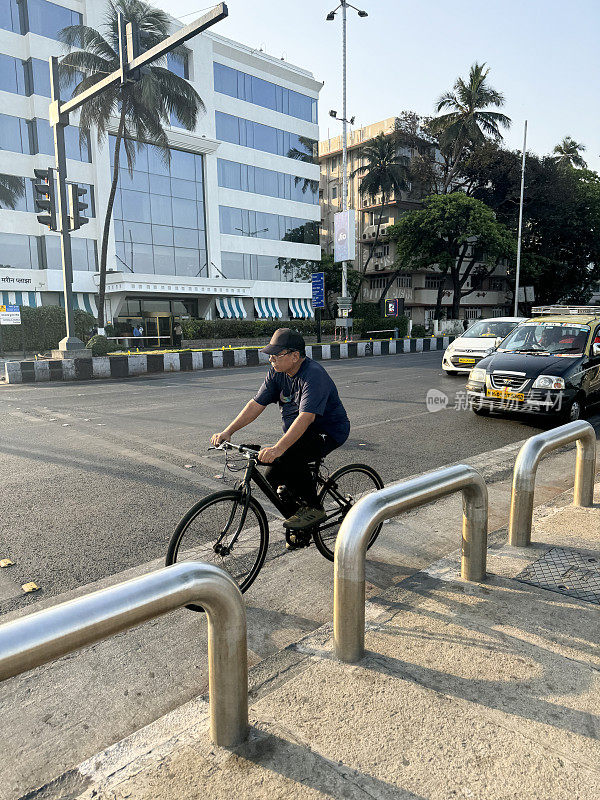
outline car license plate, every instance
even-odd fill
[[[514,392],[508,389],[497,390],[493,389],[487,389],[487,396],[490,397],[508,400],[524,401],[524,394],[520,393]]]
[[[459,364],[474,364],[476,363],[476,359],[474,358],[459,358],[458,361]]]

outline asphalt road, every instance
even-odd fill
[[[3,500],[0,515],[0,559],[11,558],[15,566],[0,570],[0,622],[154,570],[162,564],[169,538],[180,517],[201,495],[223,487],[223,454],[206,452],[210,433],[222,429],[258,388],[264,368],[164,375],[116,382],[0,386],[0,482]],[[207,633],[204,615],[180,609],[1,683],[0,694],[4,728],[11,736],[0,737],[0,800],[13,800],[207,690]],[[530,419],[481,418],[459,409],[464,380],[443,375],[438,352],[325,363],[339,388],[353,425],[350,441],[327,459],[330,468],[359,459],[375,466],[388,482],[486,452],[523,439],[539,430]],[[313,547],[288,554],[283,547],[283,528],[273,523],[267,562],[245,598],[250,666],[257,664],[331,619],[332,567]],[[370,597],[457,548],[460,539],[460,497],[453,496],[388,522],[367,560],[367,591]],[[239,433],[237,440],[273,444],[280,430],[277,408],[268,409],[247,434]],[[425,396],[433,388],[448,395],[448,407],[433,414],[427,410]],[[41,590],[25,595],[20,585],[35,580]],[[506,501],[508,483],[501,490],[496,483],[493,498]],[[502,456],[489,454],[480,459],[487,464]]]
[[[210,434],[223,428],[256,390],[266,369],[262,367],[198,373],[179,373],[123,381],[7,386],[0,388],[0,479],[3,490],[0,557],[13,560],[8,588],[0,583],[0,613],[89,583],[162,556],[178,519],[198,498],[232,480],[231,474],[222,479],[223,455],[205,452]],[[539,430],[531,419],[480,418],[460,406],[464,379],[446,377],[441,369],[439,352],[326,363],[352,421],[350,441],[328,458],[329,467],[362,460],[376,467],[387,483],[517,441]],[[245,432],[240,432],[235,440],[274,443],[280,430],[278,409],[271,407]],[[425,399],[429,389],[438,389],[450,397],[447,408],[434,414],[427,410]],[[20,585],[33,580],[42,590],[25,596]]]

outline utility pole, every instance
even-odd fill
[[[525,120],[524,127],[524,137],[522,157],[521,183],[520,194],[520,201],[517,250],[516,271],[514,306],[514,317],[518,316],[518,300],[520,273],[522,230],[524,195],[524,185],[525,171],[526,151],[527,129],[527,120]]]
[[[78,203],[78,191],[70,192],[76,206],[69,214],[66,183],[67,175],[64,128],[69,124],[69,115],[89,100],[118,83],[122,85],[128,81],[137,80],[143,73],[144,67],[228,16],[227,4],[221,3],[209,12],[143,53],[139,53],[139,30],[131,23],[125,24],[123,15],[119,13],[119,68],[65,103],[61,102],[59,80],[59,62],[56,56],[50,57],[51,97],[49,118],[53,131],[58,188],[57,197],[57,213],[58,229],[60,234],[64,288],[66,328],[66,336],[59,344],[59,350],[52,351],[54,356],[59,358],[90,357],[91,351],[85,349],[83,342],[73,335],[72,283],[73,277],[70,218],[77,220],[80,210],[85,207]]]

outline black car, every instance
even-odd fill
[[[507,336],[492,354],[481,360],[470,373],[466,388],[470,406],[476,414],[485,415],[491,411],[553,414],[562,422],[572,421],[581,417],[587,405],[600,401],[600,315],[561,315],[559,316],[532,318],[522,323]]]

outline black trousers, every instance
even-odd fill
[[[309,463],[323,458],[340,445],[337,441],[327,434],[318,433],[309,427],[301,437],[281,456],[268,467],[264,474],[276,492],[278,487],[284,484],[301,505],[306,504],[314,508],[317,504],[317,490],[313,475],[308,466]],[[290,516],[298,509],[298,502],[283,503],[285,513]]]

